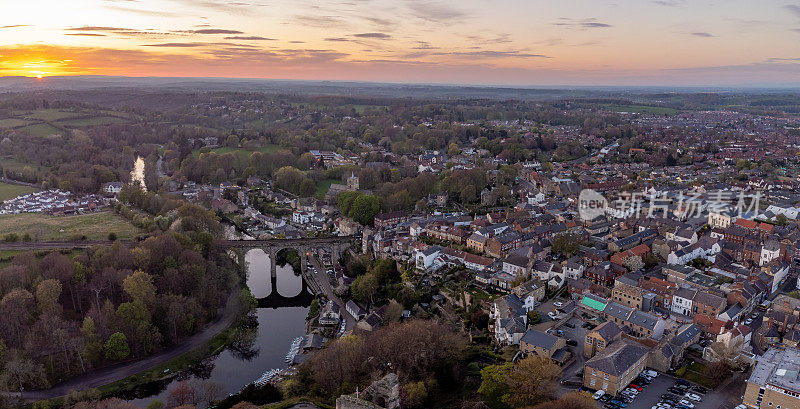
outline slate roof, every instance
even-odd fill
[[[595,328],[594,331],[598,333],[604,340],[608,341],[614,339],[617,335],[621,333],[621,330],[614,322],[608,321]]]
[[[585,366],[610,375],[617,376],[621,376],[640,359],[648,354],[648,350],[644,347],[624,341],[620,341],[611,344],[611,345],[586,362]]]
[[[689,324],[684,327],[678,331],[676,335],[670,339],[670,343],[677,346],[684,346],[692,340],[699,334],[703,331],[695,324]]]
[[[546,333],[541,331],[535,330],[528,330],[522,337],[520,342],[524,342],[531,345],[543,348],[549,350],[553,348],[558,340],[558,337]]]

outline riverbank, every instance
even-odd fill
[[[111,396],[133,388],[139,385],[169,377],[189,367],[203,357],[217,353],[228,343],[228,333],[239,312],[239,301],[240,287],[237,286],[230,294],[222,311],[214,321],[201,331],[185,340],[181,344],[143,359],[100,369],[82,375],[56,385],[49,389],[26,392],[22,397],[24,401],[48,400],[61,398],[74,391],[95,389],[100,396]]]

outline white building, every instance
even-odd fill
[[[774,240],[769,240],[764,243],[761,250],[759,265],[762,266],[769,264],[770,262],[779,258],[780,254],[780,243]]]

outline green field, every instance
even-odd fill
[[[19,185],[9,184],[0,182],[0,201],[2,201],[16,197],[25,194],[34,192],[40,190],[32,187]]]
[[[86,115],[86,113],[74,112],[68,111],[64,111],[57,109],[39,109],[23,116],[26,118],[31,118],[46,121],[54,121],[77,117]]]
[[[26,125],[32,123],[29,121],[17,118],[8,118],[0,120],[0,129],[5,129],[17,127]]]
[[[33,172],[39,174],[50,169],[48,167],[24,162],[18,160],[11,157],[0,157],[0,168],[11,171],[20,172]]]
[[[102,212],[91,214],[68,216],[53,216],[35,213],[27,213],[8,215],[0,215],[0,232],[14,232],[20,237],[27,233],[36,241],[61,240],[69,240],[79,236],[85,236],[90,240],[106,240],[109,233],[114,232],[119,239],[132,239],[142,232],[123,218],[111,212]]]
[[[269,153],[282,149],[281,145],[276,145],[270,144],[253,150],[242,148],[220,147],[211,149],[207,152],[212,152],[220,155],[230,153],[236,153],[243,154],[248,156],[254,152]],[[201,150],[195,150],[193,154],[197,159],[201,154]]]
[[[316,183],[316,190],[315,195],[319,200],[323,200],[329,188],[332,183],[341,183],[341,180],[337,179],[325,179]]]
[[[42,137],[46,137],[55,134],[62,134],[62,131],[49,124],[45,123],[39,123],[21,128],[18,129],[23,132],[28,132],[32,136]]]
[[[383,109],[387,108],[387,106],[381,105],[352,105],[352,106],[359,115],[363,115],[366,109],[370,108],[371,109]]]
[[[640,113],[659,115],[673,115],[678,114],[679,110],[672,108],[655,106],[637,105],[607,105],[603,107],[603,108],[609,111],[617,112]]]
[[[94,126],[114,124],[121,123],[126,123],[127,121],[121,118],[101,116],[96,117],[82,118],[58,121],[57,123],[61,126],[74,127],[81,127]]]

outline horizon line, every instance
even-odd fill
[[[90,79],[95,78],[141,80],[201,80],[224,81],[255,81],[321,83],[388,85],[408,85],[471,88],[498,88],[530,90],[539,88],[554,89],[586,89],[597,88],[640,89],[654,88],[667,89],[754,89],[795,90],[800,91],[800,83],[756,83],[703,85],[699,84],[607,84],[556,84],[468,83],[381,81],[339,79],[312,79],[290,78],[193,76],[136,76],[93,74],[79,74],[77,75],[55,75],[42,77],[17,75],[0,76],[0,80],[17,79],[32,80],[33,83],[41,83],[51,79],[63,80],[68,79]]]

